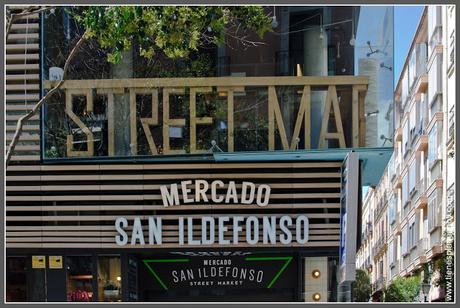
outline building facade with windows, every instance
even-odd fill
[[[180,60],[172,60],[160,53],[150,60],[143,57],[136,41],[118,64],[108,63],[106,50],[91,39],[81,46],[71,63],[68,78],[37,114],[26,122],[12,159],[6,170],[6,301],[136,301],[144,302],[167,301],[350,301],[350,284],[354,278],[355,254],[361,232],[361,185],[377,185],[392,151],[393,119],[393,6],[319,6],[263,8],[272,20],[272,30],[262,38],[246,33],[251,40],[261,40],[262,45],[255,47],[244,46],[230,36],[224,45],[209,45]],[[67,56],[84,31],[72,14],[85,8],[77,7],[60,8],[24,16],[14,22],[6,43],[6,141],[11,142],[17,121],[62,78],[64,64]],[[382,220],[382,212],[370,222]]]
[[[373,191],[373,198],[365,198],[374,204],[388,202],[388,235],[386,241],[387,263],[382,272],[372,269],[377,281],[386,281],[380,289],[389,284],[394,277],[420,275],[431,287],[426,299],[430,301],[450,300],[446,294],[447,288],[439,284],[446,259],[453,252],[452,241],[454,236],[451,225],[454,220],[455,176],[454,146],[455,126],[453,119],[455,112],[455,89],[452,85],[455,80],[455,56],[453,51],[455,47],[455,6],[427,6],[423,13],[395,91],[395,120],[394,151],[387,168],[378,186]],[[376,191],[388,190],[388,198],[382,198]],[[374,260],[379,257],[378,251],[373,251]]]

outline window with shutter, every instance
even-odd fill
[[[401,241],[402,247],[402,255],[403,257],[407,255],[408,249],[407,241],[408,239],[408,231],[406,226],[402,231],[402,237]]]
[[[408,179],[408,175],[407,173],[403,176],[402,181],[402,204],[404,208],[407,204],[408,198]]]
[[[428,156],[428,164],[430,168],[430,170],[438,158],[438,152],[437,154],[438,148],[438,127],[437,123],[436,123],[431,130],[429,134]]]
[[[435,229],[440,226],[441,219],[440,215],[441,213],[439,203],[438,189],[435,190],[435,191],[431,193],[428,199],[428,231],[431,232]]]
[[[412,197],[415,192],[415,191],[416,185],[415,187],[416,181],[416,160],[413,160],[409,168],[409,195]]]

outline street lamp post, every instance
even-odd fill
[[[422,291],[424,298],[424,302],[428,302],[428,300],[427,300],[431,286],[429,283],[422,283],[421,286]]]

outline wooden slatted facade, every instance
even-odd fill
[[[182,216],[193,217],[226,215],[263,216],[288,214],[293,217],[304,213],[310,220],[310,239],[306,247],[337,247],[339,243],[340,183],[340,162],[270,163],[151,164],[40,164],[40,116],[36,115],[24,124],[24,131],[16,148],[11,165],[7,168],[6,243],[8,248],[116,248],[114,222],[117,217],[123,216],[128,218],[161,215],[165,221],[164,243],[161,248],[176,247],[178,232],[177,217]],[[29,111],[40,97],[40,31],[39,14],[18,19],[13,25],[7,42],[6,65],[6,135],[7,145],[11,140],[19,117]],[[186,179],[206,179],[235,180],[239,187],[244,179],[258,183],[269,184],[272,188],[269,207],[258,207],[254,205],[184,205],[167,208],[162,206],[159,184],[176,183]],[[237,246],[251,246],[245,243]]]
[[[340,209],[340,163],[330,162],[306,162],[302,163],[225,163],[171,164],[128,164],[50,165],[13,165],[8,167],[7,186],[6,228],[7,246],[11,248],[50,248],[55,247],[116,248],[114,220],[121,216],[131,219],[138,217],[145,219],[153,215],[161,215],[164,222],[163,245],[159,248],[178,247],[178,216],[199,218],[204,215],[211,216],[227,215],[260,216],[306,215],[310,222],[310,233],[309,242],[303,247],[338,247],[340,227],[339,219]],[[256,205],[206,204],[192,204],[163,207],[159,185],[176,183],[189,179],[221,180],[225,183],[233,179],[239,187],[242,181],[249,181],[259,184],[267,184],[271,186],[270,204],[265,208]],[[130,247],[160,247],[135,245]],[[225,195],[227,185],[220,191]],[[236,246],[252,246],[245,243]],[[242,230],[241,239],[245,236]]]
[[[305,247],[337,247],[339,243],[340,223],[340,162],[260,163],[137,164],[40,164],[40,116],[36,115],[26,123],[11,164],[7,169],[6,242],[8,248],[50,248],[57,247],[80,248],[116,248],[114,222],[117,217],[140,217],[145,219],[152,215],[161,215],[165,221],[164,248],[177,246],[178,229],[177,220],[179,216],[194,217],[228,215],[280,216],[284,214],[295,216],[304,214],[310,219],[310,238]],[[7,42],[6,61],[6,133],[7,146],[11,139],[19,117],[29,111],[40,97],[40,31],[39,14],[18,19],[13,25]],[[235,180],[240,187],[243,179],[270,185],[272,190],[269,207],[259,207],[254,205],[200,204],[163,207],[159,188],[161,184],[176,183],[186,179],[217,179],[225,181]],[[238,246],[251,246],[245,243]]]
[[[39,45],[40,37],[40,18],[39,14],[32,14],[27,16],[22,16],[13,23],[6,44],[6,69],[5,73],[6,85],[6,95],[5,100],[6,104],[6,147],[11,142],[16,128],[17,120],[23,115],[30,111],[34,105],[40,98],[40,49]],[[12,161],[39,161],[40,157],[40,136],[39,115],[33,117],[25,123],[24,130],[15,149]],[[11,13],[17,13],[22,11],[22,7],[15,7]]]

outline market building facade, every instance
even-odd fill
[[[92,41],[82,46],[72,63],[68,78],[57,92],[25,126],[7,170],[6,205],[7,301],[231,301],[351,301],[350,284],[354,277],[355,253],[360,241],[361,185],[376,185],[390,157],[393,131],[393,7],[284,7],[264,8],[273,19],[273,31],[266,34],[259,47],[245,48],[230,39],[225,45],[206,48],[181,61],[162,59],[152,62],[142,58],[134,44],[118,64],[107,63],[105,51]],[[12,25],[6,48],[6,140],[10,143],[17,120],[62,78],[65,58],[83,30],[67,11],[59,7],[42,13],[24,16]]]

